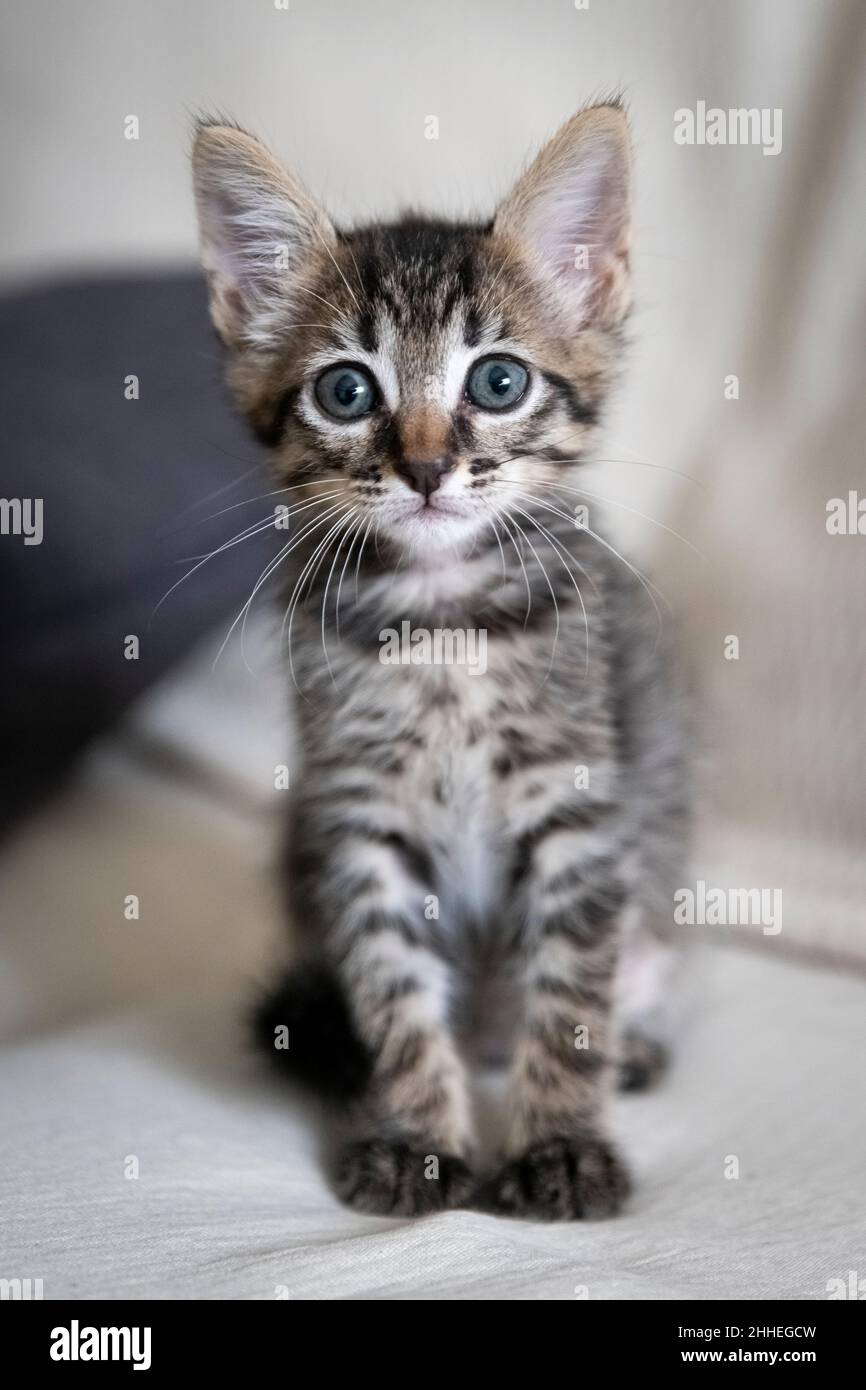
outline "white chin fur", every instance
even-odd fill
[[[425,507],[418,506],[401,510],[399,514],[383,517],[381,524],[383,532],[409,555],[423,561],[468,549],[485,524],[487,518],[474,512],[465,511],[453,503],[443,503],[438,508],[435,503]]]

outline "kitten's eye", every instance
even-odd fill
[[[317,401],[325,413],[341,420],[353,420],[371,413],[378,404],[378,391],[374,380],[364,369],[350,366],[338,366],[326,370],[317,379],[314,390]]]
[[[516,404],[524,394],[528,383],[528,373],[522,365],[512,359],[487,358],[475,364],[468,376],[465,393],[473,404],[487,410],[499,410]]]

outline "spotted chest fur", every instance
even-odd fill
[[[338,736],[331,732],[322,751],[330,769],[341,748],[346,761],[331,772],[319,772],[314,757],[309,778],[304,777],[296,793],[309,812],[319,798],[338,794],[346,785],[344,769],[351,767],[351,804],[343,807],[343,826],[375,820],[382,835],[399,833],[406,863],[423,866],[422,885],[437,896],[429,918],[431,935],[458,936],[468,922],[479,928],[515,915],[509,896],[519,869],[521,838],[529,827],[575,802],[575,782],[592,779],[593,795],[608,795],[612,757],[612,726],[604,709],[583,709],[578,698],[566,707],[557,693],[538,685],[538,661],[522,672],[514,653],[515,639],[499,637],[488,642],[485,677],[473,675],[464,667],[404,667],[383,672],[374,656],[352,662],[353,698],[364,712],[356,724],[337,695],[342,726]],[[381,711],[381,718],[369,719],[370,710]]]

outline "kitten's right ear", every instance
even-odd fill
[[[202,261],[208,280],[212,320],[222,341],[231,347],[266,347],[279,320],[292,310],[294,289],[306,262],[317,251],[335,244],[335,231],[326,214],[259,140],[234,126],[203,121],[197,126],[192,157],[194,187],[198,216]]]
[[[584,109],[563,125],[531,164],[495,216],[494,231],[518,243],[553,289],[557,301],[577,329],[593,324],[612,328],[624,318],[630,303],[630,145],[627,117],[618,101]]]

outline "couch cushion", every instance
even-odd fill
[[[161,597],[191,564],[184,557],[207,553],[260,515],[268,502],[241,507],[204,524],[195,524],[212,512],[265,491],[260,450],[232,414],[222,385],[218,347],[209,325],[204,287],[199,276],[187,274],[83,282],[31,291],[0,301],[0,410],[3,420],[3,498],[42,500],[42,543],[25,545],[23,536],[0,537],[0,664],[0,723],[5,741],[0,830],[27,804],[52,792],[71,757],[222,616],[240,607],[265,562],[273,535],[251,538],[205,565],[150,620]],[[140,636],[140,659],[124,660],[123,640],[128,633]],[[139,377],[139,399],[126,400],[124,382],[130,374]]]
[[[866,1042],[866,983],[744,953],[714,951],[701,962],[695,1017],[671,1077],[658,1093],[619,1101],[616,1119],[638,1180],[631,1207],[615,1221],[581,1226],[523,1224],[470,1212],[453,1212],[416,1222],[365,1217],[340,1207],[322,1182],[312,1121],[295,1099],[260,1074],[237,1019],[243,990],[192,999],[9,1047],[0,1056],[0,1111],[16,1118],[0,1135],[0,1180],[5,1276],[43,1278],[45,1298],[554,1299],[826,1298],[828,1281],[866,1269],[866,1210],[861,1200],[866,1151],[866,1113],[862,1104],[862,1059]],[[739,1178],[725,1178],[732,1156],[739,1162]]]

